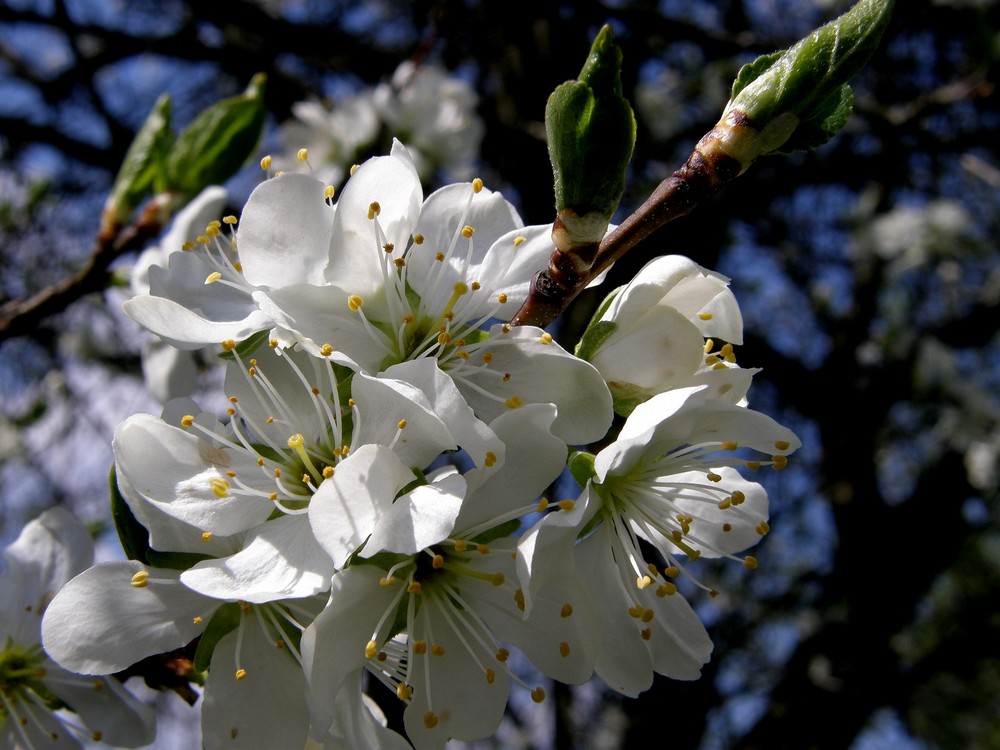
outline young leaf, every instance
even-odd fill
[[[565,237],[553,236],[559,250],[601,241],[624,192],[626,168],[631,158],[635,140],[636,125],[631,107],[622,94],[620,74],[622,56],[620,48],[615,43],[610,25],[599,32],[578,80],[564,83],[557,87],[548,100],[546,108],[546,128],[555,184],[556,210],[565,230]]]
[[[252,80],[243,94],[220,101],[201,112],[179,136],[168,156],[166,165],[169,188],[191,197],[207,186],[222,183],[237,172],[252,154],[259,141],[265,119],[264,94],[265,76],[259,73]]]
[[[169,95],[164,94],[158,100],[131,143],[117,175],[110,194],[105,204],[102,216],[104,227],[119,226],[128,222],[134,210],[148,193],[158,188],[158,183],[163,180],[165,168],[164,160],[174,138],[170,129],[171,101]]]

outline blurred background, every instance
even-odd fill
[[[699,576],[722,591],[718,599],[692,596],[717,645],[712,661],[694,684],[659,680],[638,700],[623,699],[595,682],[582,688],[554,687],[542,708],[516,695],[502,731],[482,748],[630,748],[654,736],[677,750],[1000,748],[1000,551],[998,477],[1000,386],[998,226],[1000,222],[1000,101],[995,90],[1000,56],[1000,5],[994,0],[907,0],[899,3],[878,53],[855,81],[855,112],[843,132],[818,151],[762,159],[712,202],[661,230],[617,265],[603,291],[582,295],[556,334],[570,347],[601,296],[656,254],[681,253],[729,276],[747,322],[739,363],[763,368],[750,391],[751,404],[799,432],[804,444],[785,472],[770,475],[771,532],[755,550],[761,569],[698,562]],[[679,165],[718,117],[740,65],[789,44],[849,7],[843,0],[620,0],[510,4],[467,0],[332,2],[304,0],[3,0],[0,4],[0,305],[59,285],[86,264],[96,243],[100,210],[131,139],[162,92],[172,94],[175,129],[220,98],[241,92],[256,72],[267,73],[267,132],[251,163],[229,182],[226,212],[236,214],[263,174],[256,159],[309,146],[313,168],[322,150],[299,101],[335,114],[327,139],[335,183],[350,165],[385,150],[393,134],[425,152],[425,194],[444,181],[478,176],[518,206],[526,224],[553,219],[552,179],[544,141],[544,102],[554,86],[577,75],[600,25],[610,22],[624,53],[623,86],[637,113],[638,141],[622,210],[624,217]],[[119,554],[109,523],[107,483],[113,427],[130,413],[161,409],[141,377],[143,334],[119,311],[141,243],[132,243],[111,269],[68,286],[43,318],[6,318],[0,339],[0,539],[9,544],[26,521],[52,505],[65,505],[94,526],[107,557]],[[156,746],[186,748],[197,731],[197,716],[178,699],[167,704],[175,718]],[[444,112],[461,118],[450,146],[418,142],[427,122]],[[444,69],[456,80],[446,97],[412,83],[421,70]],[[217,368],[206,367],[197,381],[210,409],[219,398]]]

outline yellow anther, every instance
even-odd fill
[[[413,235],[413,240],[414,244],[418,245],[423,244],[425,238],[422,234],[418,233]]]
[[[718,597],[719,595],[719,591],[714,589],[713,589],[709,591],[709,596],[714,599]]]
[[[710,355],[705,358],[705,365],[715,365],[721,363],[722,361],[718,356],[714,355]]]
[[[213,238],[220,236],[221,232],[218,226],[213,225],[215,224],[211,224],[206,227],[205,233],[208,237]]]
[[[308,160],[308,148],[300,148],[297,152],[297,157],[298,161],[304,162]]]
[[[677,591],[677,586],[672,582],[666,581],[657,588],[655,593],[658,597],[673,596]]]
[[[431,648],[431,653],[435,656],[439,656],[439,657],[444,655],[445,651],[444,647],[439,644],[434,644]]]
[[[420,594],[422,591],[422,587],[420,582],[414,581],[408,585],[407,590],[408,593],[416,595]]]
[[[364,300],[360,296],[356,295],[351,295],[348,299],[348,304],[349,308],[352,312],[356,312],[364,305]]]
[[[272,158],[270,155],[266,155],[260,159],[260,165],[261,169],[266,170],[270,169],[272,162]]]
[[[758,563],[757,559],[753,556],[747,555],[744,559],[743,563],[745,568],[750,570],[754,570],[758,567]]]
[[[770,529],[769,524],[765,521],[761,521],[755,528],[757,533],[762,536],[766,535]]]
[[[435,260],[439,262],[443,261],[445,257],[444,253],[440,251],[439,251],[435,253]]]
[[[714,472],[709,471],[706,475],[707,479],[713,482],[719,482],[722,480],[722,476]]]
[[[515,237],[513,241],[514,247],[518,247],[526,241],[526,237],[518,235],[520,236]]]
[[[720,447],[724,450],[730,451],[735,450],[740,446],[737,442],[730,441],[722,442]]]
[[[652,621],[655,615],[654,609],[646,609],[643,613],[640,619],[643,623],[648,623]]]
[[[652,633],[650,628],[644,628],[640,633],[641,638],[646,641],[650,641]]]
[[[477,552],[483,555],[486,555],[490,553],[490,549],[488,545],[481,543],[477,545]]]
[[[757,470],[761,467],[761,463],[758,461],[747,461],[745,465],[747,469],[753,470]]]
[[[733,505],[739,505],[743,503],[746,499],[745,495],[742,491],[736,490],[732,492],[731,498]]]
[[[636,581],[636,585],[639,590],[643,590],[649,587],[653,582],[652,578],[648,574],[643,576],[637,577]]]
[[[568,642],[562,641],[559,645],[559,650],[562,657],[568,657],[570,653],[570,646]]]
[[[352,165],[349,171],[350,175],[353,176],[353,175],[357,170],[360,166],[361,165],[355,164],[353,165]]]
[[[474,193],[478,194],[483,188],[483,180],[477,177],[473,180],[472,185]]]
[[[380,577],[379,582],[380,587],[385,588],[396,583],[398,579],[395,578],[395,576],[391,576],[387,577]]]
[[[513,327],[509,324],[504,323],[501,327],[501,329],[502,333],[506,334],[511,332],[512,328]]]
[[[149,573],[144,570],[140,570],[131,577],[131,585],[136,588],[144,588],[148,586]]]
[[[560,610],[560,617],[565,618],[572,616],[573,612],[573,606],[569,603],[564,603]]]
[[[423,723],[426,729],[431,729],[437,726],[438,722],[438,718],[433,711],[426,711],[423,717]]]
[[[493,361],[494,355],[490,352],[484,352],[481,357],[484,364],[489,364]]]
[[[680,569],[675,566],[668,566],[663,570],[664,575],[668,577],[673,578],[677,577],[680,573]]]
[[[472,237],[475,231],[473,227],[466,225],[461,231],[462,236],[468,239]]]
[[[783,455],[776,455],[772,457],[772,469],[781,470],[787,467],[788,463],[788,458]]]
[[[222,220],[222,222],[228,225],[233,225],[237,224],[238,220],[235,215],[226,215]]]
[[[213,493],[220,499],[228,497],[229,493],[228,491],[231,485],[228,481],[220,477],[210,479],[209,484]]]
[[[736,359],[734,350],[732,344],[726,343],[720,350],[720,354],[726,361],[731,363],[735,363]]]
[[[492,585],[496,587],[502,586],[505,581],[505,577],[502,572],[498,572],[493,575],[491,581]]]
[[[492,468],[496,464],[497,458],[496,454],[491,451],[488,451],[485,456],[484,461],[484,465],[488,468]]]
[[[553,339],[551,335],[547,331],[539,337],[538,341],[544,345],[548,345],[552,343]]]
[[[405,418],[400,420],[397,424],[397,428],[401,430],[405,429],[407,426],[407,421]]]
[[[247,675],[247,671],[243,668],[238,668],[235,673],[235,679],[238,681],[244,680]]]
[[[531,696],[532,700],[536,703],[540,703],[544,701],[545,697],[545,691],[541,687],[537,687],[531,691]]]
[[[268,344],[268,345],[271,349],[275,349],[278,347],[279,343],[276,339],[269,339]]]
[[[722,510],[726,510],[731,507],[732,503],[731,498],[727,498],[717,503],[717,507]]]
[[[442,332],[437,336],[437,341],[440,346],[446,346],[450,343],[452,338],[450,333],[446,332]]]
[[[732,524],[728,523],[724,523],[722,527],[723,532],[727,533],[732,531]]]
[[[377,643],[373,640],[369,640],[366,645],[365,650],[365,657],[368,659],[374,658],[378,652],[378,648]]]
[[[788,450],[790,447],[790,443],[787,441],[775,441],[774,445],[777,450],[782,451]]]
[[[415,655],[422,655],[426,653],[427,649],[427,644],[426,640],[416,640],[413,645]]]
[[[326,185],[324,189],[324,196],[326,200],[330,200],[334,198],[335,194],[335,190],[334,186],[330,185]]]
[[[696,316],[701,320],[706,321],[710,320],[714,317],[712,313],[708,312],[701,312]]]
[[[558,502],[560,509],[564,511],[569,511],[574,509],[575,505],[575,501],[571,499],[565,499]]]
[[[236,343],[233,339],[229,339],[221,342],[221,346],[225,352],[230,352],[236,348]]]
[[[394,244],[392,243],[385,243],[383,246],[383,250],[388,254],[392,253],[394,249]]]
[[[515,409],[519,408],[525,404],[522,398],[516,395],[515,395],[505,400],[504,404],[507,408],[511,409]]]
[[[211,541],[213,536],[212,532],[206,531],[201,534],[201,537],[204,542],[208,542]]]
[[[481,284],[477,281],[473,281],[470,288],[473,292],[477,291],[481,288]]]
[[[432,568],[437,569],[441,569],[444,565],[445,561],[443,555],[439,554],[435,554],[432,560]]]
[[[186,415],[181,418],[180,422],[181,426],[187,428],[191,427],[194,423],[195,418],[191,415]]]
[[[200,616],[194,616],[192,620],[193,624],[198,625],[202,623],[204,619]]]
[[[713,339],[708,338],[710,339],[706,339],[703,349],[704,353],[707,354],[711,351],[714,345]]]
[[[488,684],[493,684],[495,679],[495,671],[491,668],[486,668],[485,674],[486,680]]]
[[[499,293],[497,297],[497,299],[498,303],[502,304],[506,304],[508,300],[508,296],[504,293]]]
[[[525,601],[524,594],[522,589],[518,588],[514,594],[514,598],[517,606],[519,610],[523,612],[525,609]]]
[[[509,650],[505,648],[501,647],[497,651],[495,656],[496,660],[502,663],[507,661],[509,657]]]
[[[333,466],[325,465],[322,470],[322,476],[326,479],[330,479],[335,474],[335,470]]]
[[[635,619],[639,619],[643,615],[645,608],[640,605],[635,605],[627,609],[628,613],[631,617]]]
[[[455,551],[459,553],[466,551],[467,547],[467,541],[462,539],[455,540],[454,547]]]
[[[188,252],[198,246],[196,242],[190,241],[186,241],[181,247],[181,251]]]
[[[373,220],[376,216],[380,214],[381,209],[380,205],[377,201],[373,201],[369,206],[368,213],[368,219]]]
[[[407,701],[411,696],[413,691],[412,687],[404,683],[399,683],[396,689],[396,693],[398,698],[403,701]]]
[[[542,497],[536,507],[536,512],[542,512],[548,508],[549,504],[548,498]]]

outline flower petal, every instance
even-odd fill
[[[185,646],[204,629],[203,623],[220,603],[202,596],[180,584],[178,571],[148,568],[135,561],[100,564],[85,571],[66,584],[48,607],[42,625],[42,638],[45,651],[60,665],[77,673],[103,675],[123,670],[147,656]],[[148,573],[147,586],[132,586],[133,576],[141,572]]]
[[[193,590],[214,598],[229,600],[241,599],[251,603],[261,603],[288,598],[301,598],[328,590],[333,569],[333,563],[316,540],[305,514],[282,517],[266,522],[249,534],[244,547],[240,552],[227,558],[206,560],[181,573],[181,582]]]

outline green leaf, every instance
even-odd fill
[[[134,210],[148,193],[159,188],[165,174],[165,157],[173,141],[173,135],[170,129],[171,101],[169,95],[163,94],[157,101],[133,140],[122,163],[104,208],[105,220],[120,224],[128,222]]]
[[[265,120],[264,93],[265,75],[257,74],[243,94],[220,101],[201,112],[179,136],[168,156],[166,165],[169,187],[190,197],[209,185],[223,183],[239,170],[257,147]]]
[[[204,560],[213,559],[211,555],[196,553],[174,552],[161,552],[151,548],[147,551],[148,564],[154,567],[184,571]]]
[[[570,454],[567,464],[571,474],[576,482],[582,487],[586,487],[589,480],[596,476],[595,463],[595,455],[581,451],[575,451]]]
[[[545,114],[549,153],[553,169],[557,212],[568,233],[566,244],[557,240],[561,249],[600,241],[617,208],[624,190],[626,169],[634,149],[636,126],[632,108],[622,94],[620,75],[622,56],[620,48],[615,44],[610,26],[605,26],[598,34],[578,80],[564,83],[557,87],[548,100]]]
[[[145,565],[149,565],[148,553],[150,549],[148,539],[148,532],[135,517],[120,491],[117,483],[116,468],[113,464],[109,474],[109,485],[112,516],[119,539],[126,557],[131,560],[137,560]]]
[[[212,616],[199,640],[194,659],[194,667],[199,672],[203,672],[209,669],[212,655],[217,644],[224,636],[238,627],[242,613],[238,603],[227,603],[220,606]]]
[[[893,0],[860,0],[848,12],[818,29],[787,50],[761,57],[741,69],[733,86],[732,97],[721,123],[748,125],[759,135],[749,143],[745,134],[740,135],[739,154],[732,154],[746,163],[760,154],[814,147],[826,141],[842,127],[850,113],[852,98],[847,82],[866,64],[876,49],[891,16]]]

